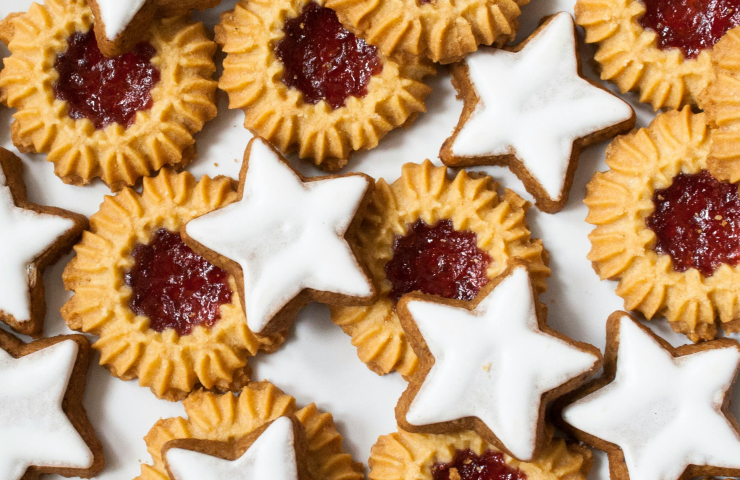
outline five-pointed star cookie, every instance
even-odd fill
[[[22,161],[7,150],[0,148],[0,319],[17,331],[26,335],[37,336],[41,333],[45,314],[45,303],[42,273],[46,266],[56,261],[69,250],[87,226],[87,217],[60,209],[32,204],[26,200],[26,192],[22,174]]]
[[[306,179],[293,170],[277,152],[262,140],[255,138],[249,143],[240,176],[239,201],[190,221],[181,231],[182,237],[192,248],[215,264],[231,272],[236,280],[250,330],[260,335],[271,335],[287,328],[297,312],[311,300],[332,304],[366,304],[373,300],[375,289],[344,238],[364,204],[373,184],[371,177],[360,174],[353,174]]]
[[[221,442],[192,439],[176,440],[166,443],[161,451],[171,480],[233,480],[237,479],[274,480],[310,480],[305,465],[306,448],[303,427],[296,418],[282,416],[233,444]]]
[[[397,420],[403,429],[414,432],[440,433],[474,429],[484,438],[522,461],[528,461],[535,457],[544,440],[544,408],[549,400],[576,387],[589,375],[600,367],[600,352],[592,346],[575,342],[547,327],[532,287],[526,263],[517,261],[495,282],[480,292],[475,304],[419,294],[410,294],[402,297],[397,307],[403,328],[420,360],[419,368],[399,402],[396,411]]]
[[[604,375],[558,402],[565,428],[578,438],[608,453],[612,480],[673,480],[703,476],[740,476],[740,430],[737,422],[728,412],[730,391],[740,365],[740,344],[732,340],[723,339],[675,348],[623,312],[617,312],[608,319]]]
[[[102,448],[86,416],[82,403],[88,364],[89,344],[85,337],[80,335],[59,336],[26,344],[0,329],[0,477],[4,480],[18,480],[22,478],[37,478],[39,473],[56,473],[66,476],[80,476],[88,478],[100,472],[103,466]]]
[[[138,43],[147,38],[150,24],[156,17],[170,17],[184,15],[195,9],[202,10],[217,6],[221,0],[88,0],[96,20],[94,28],[98,45],[103,54],[110,57],[122,54],[130,50]]]
[[[629,105],[596,83],[581,77],[574,21],[568,13],[560,13],[551,17],[524,42],[511,51],[484,47],[452,67],[453,82],[465,104],[459,123],[452,136],[446,140],[440,152],[440,157],[446,165],[456,167],[478,165],[507,165],[518,176],[541,210],[550,213],[558,212],[566,203],[580,152],[585,147],[629,130],[635,125],[635,113]]]

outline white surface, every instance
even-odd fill
[[[126,28],[143,6],[146,0],[97,0],[101,18],[105,26],[106,36],[111,41],[115,40]]]
[[[406,384],[397,374],[379,378],[358,360],[349,338],[329,321],[327,307],[313,305],[302,312],[287,343],[276,354],[259,356],[251,363],[255,368],[254,379],[268,379],[295,397],[301,406],[314,401],[320,408],[333,413],[339,429],[345,437],[345,448],[366,465],[370,448],[379,435],[395,431],[394,407]],[[604,170],[603,145],[590,147],[582,154],[568,205],[559,213],[551,216],[532,209],[528,218],[534,236],[542,238],[550,252],[553,275],[548,281],[548,291],[543,298],[549,309],[549,325],[569,336],[603,348],[605,340],[605,323],[609,313],[622,308],[622,301],[614,292],[614,282],[600,282],[586,257],[590,247],[587,237],[592,227],[584,222],[587,210],[582,203],[586,184],[596,170]],[[102,480],[130,480],[140,473],[139,461],[151,462],[142,439],[158,418],[183,414],[182,406],[157,399],[134,381],[124,382],[114,378],[102,367],[91,366],[85,400],[86,408],[105,449],[106,469],[98,478]],[[398,129],[382,140],[377,149],[354,156],[349,167],[391,181],[399,177],[401,165],[406,162],[421,162],[427,157],[439,164],[437,157],[441,145],[456,125],[462,107],[443,68],[441,74],[429,82],[435,88],[427,102],[428,110],[408,130]],[[205,173],[236,176],[250,135],[242,128],[243,113],[227,110],[227,97],[219,91],[219,116],[197,135],[199,156],[189,169],[196,177]],[[108,190],[100,182],[85,188],[64,185],[53,173],[53,165],[44,161],[44,155],[23,155],[27,168],[25,176],[31,200],[74,210],[89,215],[94,213]],[[47,304],[46,335],[69,332],[58,312],[70,294],[63,289],[61,274],[70,255],[46,271]],[[519,39],[533,32],[542,16],[562,10],[572,11],[575,0],[534,0],[523,9]],[[504,185],[529,199],[518,179],[507,168],[477,168],[489,172]],[[10,141],[9,126],[12,112],[0,106],[0,144],[17,153]],[[673,334],[663,320],[650,324],[674,345],[686,343],[685,337]],[[626,95],[638,112],[638,126],[645,126],[653,117],[651,108],[637,104],[635,95]],[[219,12],[233,7],[235,0],[224,0],[223,5],[197,15],[212,26],[217,20]],[[32,0],[0,1],[0,15],[27,9]],[[591,479],[607,479],[608,475],[603,455],[599,455]],[[586,46],[583,50],[586,73],[593,75],[589,63],[595,49]],[[740,416],[740,388],[736,387],[734,413]],[[317,174],[315,169],[298,162],[305,174]]]

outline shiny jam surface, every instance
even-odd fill
[[[135,247],[131,254],[135,262],[134,266],[125,276],[125,283],[134,290],[128,305],[138,315],[147,316],[150,320],[149,328],[158,332],[171,328],[182,336],[190,334],[194,326],[212,327],[220,318],[219,306],[231,302],[232,292],[228,282],[228,273],[210,263],[187,246],[178,234],[165,229],[160,229],[154,233],[149,244],[140,244]]]
[[[499,452],[488,451],[479,456],[468,450],[463,450],[456,453],[452,462],[445,464],[437,464],[432,467],[432,474],[433,480],[526,480],[526,474],[517,469],[511,467],[506,464],[503,454]]]
[[[382,73],[383,66],[377,53],[377,48],[368,44],[344,28],[339,21],[334,11],[311,2],[305,6],[300,16],[286,21],[284,28],[285,37],[278,42],[275,48],[276,55],[284,65],[283,81],[287,86],[295,88],[302,92],[305,103],[315,104],[324,99],[335,109],[344,105],[346,99],[351,96],[362,97],[368,94],[367,86],[372,76]]]
[[[661,50],[675,48],[681,49],[687,58],[694,58],[704,49],[712,48],[726,32],[740,24],[740,0],[642,0],[646,8],[644,15],[639,20],[640,25],[644,28],[656,31],[658,35],[657,44]]]
[[[160,81],[160,71],[150,61],[157,51],[148,43],[139,43],[132,52],[111,58],[105,58],[99,49],[92,29],[86,33],[76,33],[68,39],[68,49],[57,56],[55,67],[60,77],[54,86],[56,98],[67,102],[69,110],[68,115],[74,119],[88,118],[99,130],[115,122],[129,128],[134,122],[137,111],[151,109],[153,102],[150,90]]]
[[[724,183],[717,180],[706,170],[696,174],[680,174],[675,177],[671,186],[654,192],[653,201],[656,210],[646,219],[647,226],[656,233],[657,239],[654,249],[656,253],[670,255],[673,260],[673,268],[680,273],[694,267],[705,276],[711,276],[721,264],[736,265],[740,262],[740,200],[737,184]]]
[[[414,291],[460,300],[472,300],[489,281],[486,271],[491,261],[490,255],[477,248],[477,234],[467,231],[460,232],[455,230],[450,220],[442,220],[432,227],[420,220],[410,226],[406,235],[397,237],[394,243],[392,259],[385,266],[386,277],[393,286],[389,296],[397,301],[404,294]]]

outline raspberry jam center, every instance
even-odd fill
[[[654,249],[656,253],[670,255],[673,260],[673,268],[680,273],[694,267],[705,276],[711,276],[721,264],[736,265],[740,262],[740,198],[737,184],[724,183],[717,180],[707,170],[696,174],[680,174],[675,177],[672,185],[667,188],[655,191],[653,198],[655,210],[646,220],[647,227],[655,232],[657,239]]]
[[[276,45],[275,52],[284,65],[283,81],[287,86],[295,88],[302,92],[305,103],[315,104],[324,99],[335,109],[343,106],[348,96],[363,97],[368,93],[367,86],[372,76],[382,73],[383,66],[377,54],[377,48],[368,44],[344,28],[338,19],[334,11],[311,2],[305,6],[300,16],[286,21],[284,28],[285,37]]]
[[[414,291],[420,291],[425,294],[438,295],[449,299],[472,300],[488,282],[486,271],[491,261],[490,255],[477,248],[477,234],[467,231],[459,232],[454,229],[451,220],[442,220],[432,227],[420,220],[410,227],[406,235],[395,239],[392,258],[385,266],[386,277],[393,286],[389,296],[397,301],[404,294]]]
[[[488,451],[479,456],[468,450],[457,451],[452,462],[445,464],[437,464],[432,467],[432,476],[433,480],[526,480],[526,474],[517,469],[512,468],[506,464],[503,454],[499,452]]]
[[[161,229],[155,232],[149,244],[137,244],[131,255],[135,262],[134,266],[125,276],[125,283],[134,290],[128,305],[138,315],[147,316],[150,320],[149,328],[159,333],[171,327],[181,336],[190,334],[195,326],[212,327],[220,318],[219,306],[231,302],[232,292],[228,282],[228,273],[210,263],[187,246],[178,234],[165,229]]]
[[[113,123],[118,123],[126,127],[131,126],[135,120],[136,112],[151,109],[153,102],[150,90],[160,81],[160,72],[150,61],[157,51],[148,43],[140,43],[131,52],[112,58],[106,58],[99,49],[92,29],[86,33],[76,33],[69,38],[67,50],[57,56],[55,67],[60,77],[54,86],[55,98],[68,102],[68,116],[74,119],[88,118],[98,129],[102,129]]]
[[[677,48],[681,49],[687,58],[695,58],[703,49],[712,48],[726,32],[740,24],[740,0],[642,0],[646,8],[644,15],[639,20],[640,25],[644,28],[656,31],[658,47],[662,50]]]

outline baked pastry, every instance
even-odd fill
[[[216,30],[216,40],[227,54],[219,86],[228,93],[231,107],[245,111],[245,127],[270,142],[284,153],[297,149],[299,157],[309,159],[322,169],[332,171],[344,167],[351,152],[374,148],[382,137],[391,130],[413,120],[418,113],[425,111],[424,100],[431,89],[421,81],[424,76],[434,73],[433,67],[425,63],[399,63],[378,52],[376,47],[369,45],[346,30],[333,11],[322,6],[324,0],[240,0],[233,11],[224,13]]]
[[[713,78],[712,64],[713,48],[728,30],[740,25],[740,14],[734,1],[652,0],[578,0],[575,7],[576,22],[586,30],[586,42],[600,44],[595,58],[601,68],[601,79],[614,81],[622,92],[638,91],[641,102],[650,103],[655,110],[665,107],[677,109],[683,106],[700,104],[699,96]]]
[[[577,438],[607,453],[611,480],[677,480],[686,478],[740,475],[740,426],[729,410],[732,387],[740,367],[740,343],[730,339],[720,339],[698,345],[685,345],[675,349],[667,342],[624,312],[615,312],[608,319],[604,374],[562,400],[555,409],[563,427]]]
[[[567,442],[559,438],[550,440],[540,455],[531,462],[521,462],[505,454],[473,432],[469,431],[453,434],[415,434],[400,430],[395,433],[381,436],[371,450],[369,461],[369,480],[476,480],[484,478],[494,478],[516,480],[585,480],[593,464],[593,456],[590,450],[578,444]]]
[[[259,339],[248,329],[234,278],[197,254],[184,244],[178,232],[183,225],[192,218],[235,201],[236,194],[229,179],[204,177],[198,182],[187,172],[178,174],[164,168],[156,178],[145,178],[142,194],[126,188],[114,197],[106,197],[99,211],[91,217],[90,230],[75,248],[77,255],[66,267],[63,276],[65,287],[75,294],[62,308],[62,315],[70,328],[100,336],[93,346],[101,352],[100,362],[115,376],[126,380],[138,377],[140,385],[150,388],[157,397],[172,400],[182,399],[196,387],[224,389],[240,388],[248,379],[247,358],[261,350],[274,351],[284,339],[281,334]]]
[[[740,279],[740,199],[737,185],[718,181],[708,157],[711,144],[704,113],[694,114],[687,108],[661,114],[646,128],[617,139],[607,148],[606,161],[611,170],[596,174],[588,185],[585,202],[590,210],[586,220],[597,227],[589,236],[592,246],[588,256],[600,278],[620,280],[616,292],[625,300],[625,309],[641,311],[647,318],[666,316],[674,330],[696,341],[715,338],[718,323],[727,332],[740,331],[740,312],[738,304]]]
[[[66,184],[85,185],[98,176],[114,191],[136,184],[137,180],[168,165],[182,167],[195,157],[194,134],[216,115],[215,94],[217,83],[210,78],[215,71],[213,57],[217,45],[208,39],[204,26],[182,17],[159,19],[149,28],[149,41],[137,45],[132,52],[110,59],[102,55],[95,40],[92,11],[84,0],[47,0],[43,5],[33,4],[27,13],[8,17],[0,25],[0,38],[10,49],[12,55],[4,60],[5,68],[0,74],[0,101],[17,110],[11,131],[13,142],[20,151],[47,153],[47,159],[55,164],[55,172]]]
[[[141,463],[141,475],[135,480],[160,480],[168,478],[162,456],[162,450],[166,443],[178,439],[189,439],[212,440],[232,443],[259,429],[268,423],[284,416],[295,416],[305,428],[307,445],[306,466],[309,474],[316,480],[362,480],[364,476],[362,465],[353,461],[350,455],[343,451],[341,435],[337,432],[331,414],[320,412],[314,404],[298,409],[293,398],[267,382],[251,383],[242,389],[239,395],[228,393],[222,395],[201,391],[194,392],[183,402],[188,419],[182,417],[163,419],[157,422],[144,439],[153,461],[152,465]]]
[[[528,261],[537,293],[547,290],[545,280],[550,273],[547,254],[540,240],[532,240],[526,222],[527,202],[508,189],[499,197],[498,186],[489,176],[459,172],[454,180],[448,178],[446,167],[434,167],[429,160],[420,165],[409,164],[403,165],[401,178],[389,186],[384,180],[378,181],[360,228],[349,240],[355,247],[361,261],[367,265],[379,296],[374,305],[362,307],[331,306],[331,319],[351,336],[360,358],[374,373],[383,374],[396,370],[406,377],[415,371],[418,361],[401,327],[395,307],[398,300],[405,293],[416,291],[457,299],[472,300],[486,283],[503,272],[510,259],[519,258]]]
[[[42,274],[45,268],[67,253],[77,241],[88,224],[87,217],[54,207],[43,206],[27,202],[22,160],[7,150],[0,148],[0,284],[2,291],[0,298],[0,320],[17,332],[37,338],[42,333],[46,309],[44,285]]]
[[[366,39],[370,44],[377,45],[385,55],[410,60],[425,58],[444,64],[458,61],[467,54],[476,50],[480,44],[499,47],[515,38],[518,27],[520,7],[527,4],[529,0],[389,0],[379,2],[369,0],[327,0],[326,6],[335,10],[343,24],[357,35]]]

